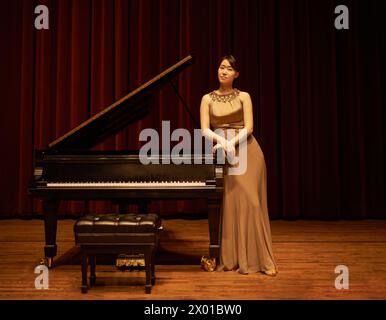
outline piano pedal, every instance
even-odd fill
[[[138,255],[132,256],[134,255],[128,255],[122,254],[117,257],[116,262],[116,266],[118,270],[125,271],[127,270],[132,271],[141,271],[145,270],[145,262],[143,256],[144,255]]]

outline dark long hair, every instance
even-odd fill
[[[220,65],[222,61],[227,60],[229,61],[229,63],[235,71],[239,72],[240,70],[239,71],[239,66],[236,59],[233,55],[227,55],[223,57],[222,57],[220,61]]]

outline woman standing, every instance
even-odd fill
[[[217,270],[235,270],[243,274],[259,272],[272,276],[277,275],[277,265],[273,256],[271,235],[267,204],[266,171],[264,156],[260,147],[253,135],[253,115],[251,98],[247,92],[240,91],[233,87],[234,80],[238,78],[239,72],[236,60],[231,54],[222,58],[218,71],[219,88],[203,96],[200,108],[200,117],[202,134],[216,143],[212,151],[223,148],[227,155],[232,157],[246,151],[246,171],[240,175],[224,175],[224,188],[222,234],[220,258]],[[215,133],[215,129],[224,129],[225,137]],[[230,129],[236,130],[236,134],[232,137],[226,137]]]

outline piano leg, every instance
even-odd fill
[[[208,199],[207,203],[208,209],[208,220],[209,226],[210,240],[209,253],[211,258],[218,260],[220,252],[221,240],[221,228],[222,216],[220,211],[221,207],[221,197],[219,198],[214,198]]]
[[[56,237],[57,229],[58,209],[60,201],[52,199],[45,199],[44,202],[44,217],[45,239],[46,244],[44,248],[47,267],[52,268],[53,258],[57,254],[57,250]]]

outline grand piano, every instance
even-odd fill
[[[141,164],[138,151],[103,151],[89,150],[105,139],[117,133],[129,124],[139,120],[150,112],[154,96],[160,88],[174,77],[193,62],[193,58],[189,55],[70,131],[49,144],[45,150],[36,150],[35,155],[34,175],[29,185],[29,195],[43,200],[45,239],[45,263],[51,268],[53,264],[53,259],[57,253],[56,235],[57,231],[58,209],[61,200],[109,200],[119,204],[119,211],[124,214],[128,203],[136,203],[141,213],[147,213],[147,205],[151,200],[206,199],[210,241],[209,254],[212,259],[217,259],[219,255],[221,234],[221,215],[220,210],[223,192],[223,165],[217,163],[212,155],[200,154],[191,154],[191,164],[176,164],[172,161],[159,161],[160,164]],[[172,155],[160,154],[160,159]]]

